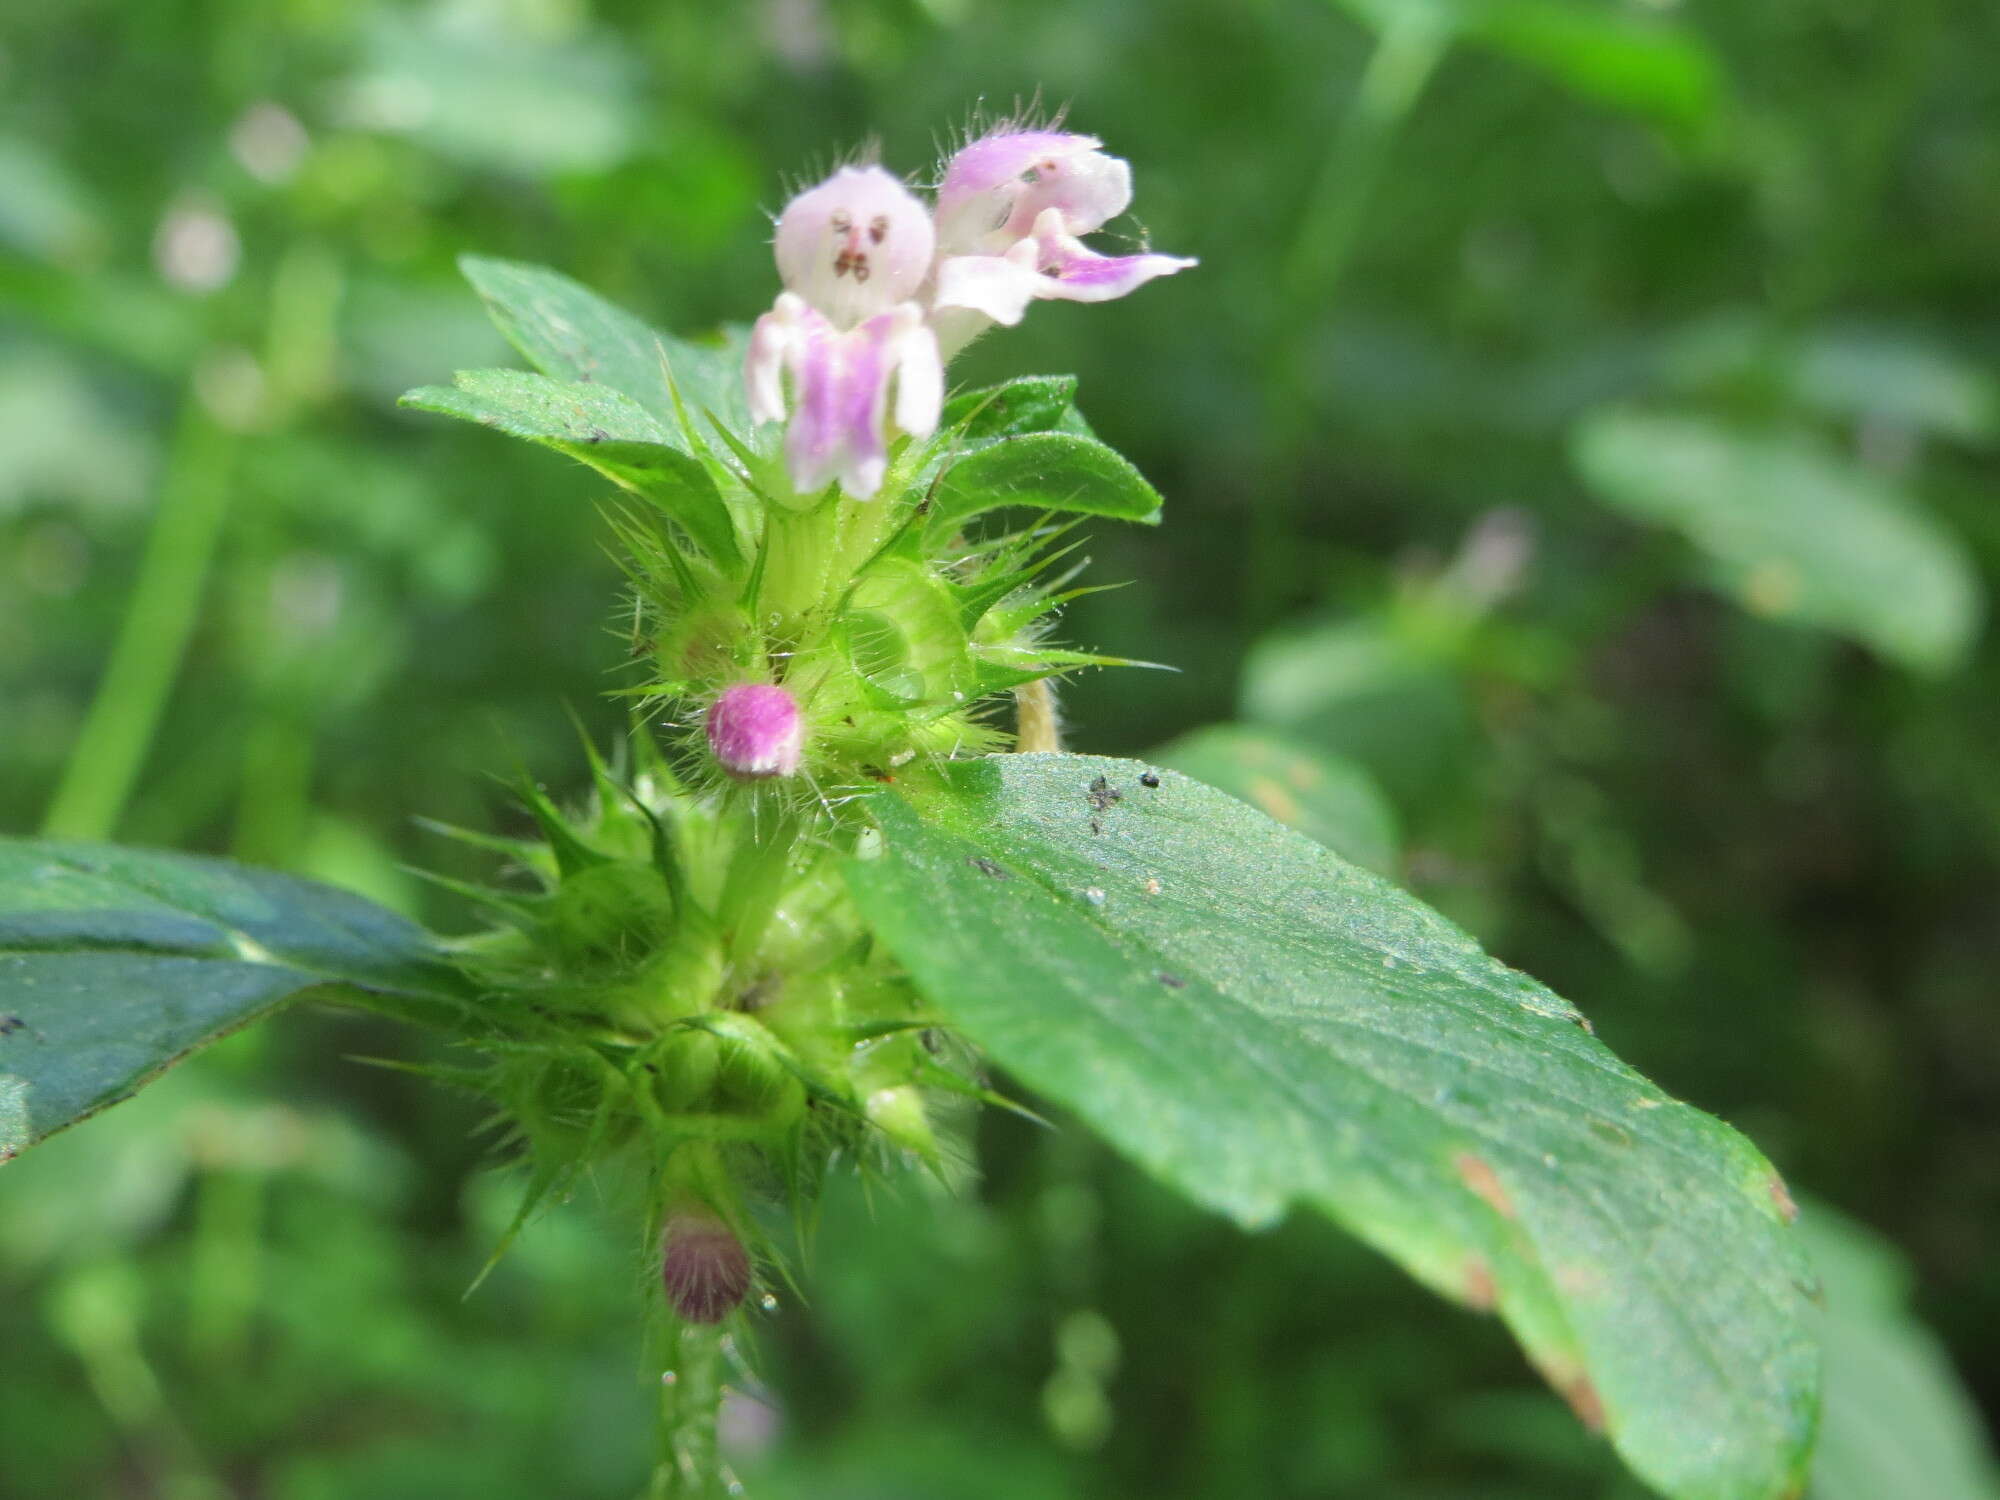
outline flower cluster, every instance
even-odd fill
[[[751,414],[759,422],[788,421],[785,462],[794,489],[809,494],[835,482],[854,499],[871,498],[884,481],[892,432],[928,437],[940,420],[946,359],[988,326],[1018,323],[1032,300],[1103,301],[1196,262],[1160,254],[1102,255],[1081,240],[1126,210],[1132,197],[1130,168],[1089,136],[1009,123],[963,146],[946,163],[932,208],[880,166],[847,166],[793,198],[778,218],[773,250],[785,289],[753,330],[745,370]]]

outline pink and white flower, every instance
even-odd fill
[[[1122,296],[1150,280],[1195,265],[1194,260],[1152,253],[1107,257],[1087,247],[1081,239],[1125,211],[1132,199],[1131,170],[1123,160],[1104,154],[1096,137],[1007,127],[969,143],[951,158],[939,189],[937,210],[940,250],[933,309],[974,314],[974,332],[987,321],[1017,324],[1031,300],[1103,301]]]
[[[902,431],[924,437],[935,429],[943,397],[943,371],[936,338],[914,297],[932,272],[936,236],[927,208],[881,167],[847,167],[793,199],[779,218],[773,249],[786,290],[754,327],[744,372],[754,421],[787,419],[786,376],[794,407],[786,435],[786,464],[795,490],[809,494],[836,480],[849,495],[864,499],[877,493],[886,471],[889,419]]]
[[[940,421],[944,359],[990,325],[1018,323],[1032,300],[1106,301],[1197,262],[1161,254],[1103,255],[1082,240],[1125,211],[1133,198],[1129,164],[1104,153],[1095,137],[1008,123],[963,146],[947,163],[932,212],[881,166],[847,166],[791,200],[778,220],[773,249],[785,290],[753,329],[744,371],[753,420],[787,422],[784,457],[791,484],[804,495],[834,483],[857,500],[873,497],[886,479],[890,441],[898,433],[927,437]]]

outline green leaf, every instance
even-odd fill
[[[1721,70],[1715,53],[1695,30],[1669,17],[1631,12],[1596,0],[1338,0],[1369,28],[1385,33],[1398,26],[1425,26],[1435,31],[1455,33],[1536,70],[1578,96],[1678,127],[1699,126],[1714,117],[1723,92]]]
[[[1395,813],[1372,776],[1358,765],[1264,729],[1239,725],[1217,725],[1198,729],[1173,741],[1155,753],[1155,761],[1239,798],[1356,863],[1385,875],[1395,869],[1399,840]]]
[[[630,397],[602,385],[559,381],[519,370],[459,371],[454,388],[421,387],[401,397],[401,405],[474,421],[563,452],[650,501],[680,524],[718,562],[731,567],[741,560],[730,511],[706,465],[679,447],[662,423]]]
[[[1073,405],[1077,382],[1075,376],[1033,376],[1014,379],[1000,385],[961,392],[945,403],[939,430],[954,442],[973,442],[1040,432],[1063,431],[1090,437],[1089,427]]]
[[[848,874],[864,916],[940,1011],[1026,1084],[1068,1106],[1161,1179],[1249,1228],[1270,1224],[1294,1203],[1320,1209],[1448,1296],[1500,1311],[1537,1365],[1642,1476],[1674,1500],[1777,1500],[1799,1482],[1813,1433],[1818,1365],[1805,1260],[1785,1221],[1790,1204],[1767,1161],[1734,1130],[1663,1093],[1598,1044],[1571,1005],[1484,954],[1461,930],[1402,892],[1216,790],[1133,761],[1028,753],[950,764],[941,785],[876,797],[884,849]]]
[[[677,436],[670,440],[695,452],[701,446],[699,434],[683,431],[672,395],[676,388],[691,415],[705,412],[739,434],[752,430],[743,389],[740,334],[721,347],[692,343],[659,331],[567,277],[539,266],[466,255],[459,264],[505,336],[536,368],[555,379],[603,385],[632,398]]]
[[[1051,431],[1009,437],[969,451],[948,466],[932,491],[931,531],[944,532],[981,513],[1002,507],[1023,506],[1049,511],[1099,515],[1149,524],[1158,523],[1161,497],[1127,460],[1097,440],[1074,433]]]
[[[1584,419],[1574,435],[1573,457],[1586,482],[1613,510],[1679,530],[1708,556],[1725,587],[1754,613],[1818,626],[1847,635],[1910,668],[1940,674],[1958,665],[1972,641],[1984,608],[1979,580],[1962,542],[1881,476],[1800,435],[1740,431],[1698,416],[1608,409]]]
[[[1714,116],[1723,93],[1721,71],[1715,53],[1693,28],[1662,15],[1636,13],[1613,6],[1577,3],[1573,0],[1490,0],[1472,10],[1471,36],[1495,50],[1540,71],[1580,97],[1669,124],[1691,128]]]
[[[471,26],[441,10],[410,13],[361,11],[362,67],[339,86],[340,111],[349,123],[412,136],[432,155],[530,178],[565,172],[603,173],[625,159],[647,132],[649,118],[639,96],[643,62],[612,38],[584,31],[543,35],[497,27]],[[422,100],[415,109],[392,101]]]
[[[333,888],[207,858],[103,846],[0,838],[0,1161],[127,1096],[180,1059],[304,991],[336,985],[376,996],[411,1014],[431,1014],[462,999],[460,980],[428,934],[392,913]]]
[[[1910,1273],[1902,1258],[1887,1241],[1818,1203],[1805,1202],[1801,1226],[1825,1293],[1826,1398],[1820,1440],[1812,1471],[1811,1500],[1878,1500],[1901,1495],[1931,1500],[2000,1500],[2000,1475],[1976,1404],[1963,1386],[1938,1338],[1911,1313]]]
[[[1820,331],[1804,340],[1791,373],[1793,389],[1802,401],[1842,419],[1878,418],[1970,443],[1991,443],[2000,432],[2000,383],[1978,364],[1916,330],[1889,328],[1838,328]]]
[[[1462,676],[1450,659],[1412,634],[1400,621],[1378,615],[1358,615],[1333,621],[1307,623],[1266,634],[1253,643],[1244,662],[1239,709],[1240,716],[1363,767],[1393,791],[1401,805],[1418,805],[1457,764],[1473,727]]]

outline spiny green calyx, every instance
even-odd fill
[[[956,1152],[934,1122],[937,1100],[978,1092],[964,1060],[937,1031],[908,981],[878,955],[854,913],[838,870],[839,850],[859,829],[807,840],[786,801],[743,788],[694,792],[676,782],[663,757],[642,736],[634,773],[622,780],[598,762],[593,800],[582,814],[567,817],[532,786],[521,791],[544,836],[508,846],[533,889],[480,892],[503,925],[461,944],[463,960],[485,991],[469,1040],[487,1055],[487,1066],[458,1076],[500,1102],[509,1129],[529,1151],[536,1178],[528,1207],[593,1163],[635,1154],[657,1224],[695,1203],[752,1236],[747,1200],[809,1192],[835,1155],[867,1163],[907,1154],[942,1169]]]
[[[736,766],[716,731],[725,700],[742,703],[748,690],[783,688],[798,712],[796,738],[784,746],[783,773],[801,777],[797,803],[826,811],[920,757],[947,757],[1002,748],[1006,732],[993,722],[1007,692],[1025,684],[1113,660],[1052,646],[1045,637],[1055,614],[1071,596],[1069,525],[1048,512],[1017,526],[979,530],[974,517],[1016,498],[1011,490],[981,495],[954,478],[965,458],[999,447],[1001,459],[1025,456],[1001,446],[1028,433],[1070,437],[1081,424],[1065,399],[1031,406],[1011,387],[960,396],[947,407],[947,425],[929,442],[904,441],[877,496],[859,501],[833,488],[805,498],[793,493],[773,457],[738,441],[724,464],[712,450],[704,456],[737,530],[735,547],[709,549],[664,515],[628,508],[615,522],[634,595],[631,620],[652,679],[631,691],[687,744],[692,760],[735,776],[774,774]]]

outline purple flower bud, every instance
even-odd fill
[[[678,1314],[692,1323],[718,1324],[740,1305],[752,1284],[752,1266],[742,1242],[726,1223],[705,1208],[680,1208],[669,1214],[662,1232],[662,1276],[666,1295]]]
[[[773,248],[783,283],[839,330],[848,330],[914,295],[930,272],[936,242],[930,212],[895,177],[879,166],[844,168],[791,200],[778,219]]]
[[[717,760],[729,774],[742,780],[794,775],[800,767],[804,725],[793,695],[781,686],[755,683],[730,686],[711,707],[705,721],[706,738]]]

